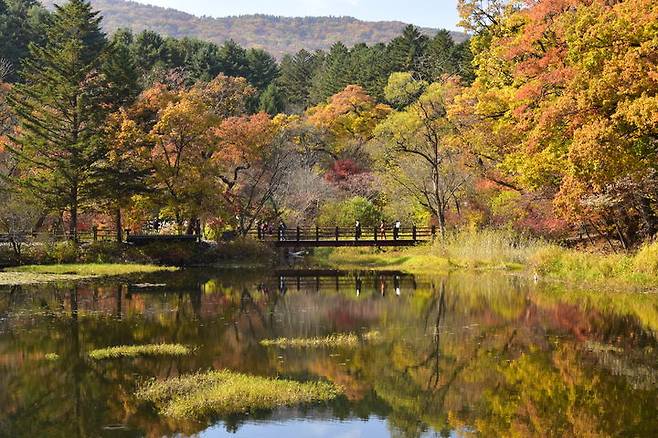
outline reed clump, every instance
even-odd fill
[[[191,349],[183,345],[177,344],[150,344],[148,345],[137,345],[127,346],[125,345],[93,350],[89,353],[89,357],[94,360],[101,360],[123,358],[131,358],[149,356],[185,356],[191,354]]]
[[[372,341],[376,339],[380,336],[379,332],[373,331],[360,335],[352,333],[344,333],[334,334],[323,337],[299,338],[291,338],[265,339],[260,341],[261,345],[267,347],[292,348],[325,348],[329,347],[340,348],[348,348],[358,346],[361,341]]]
[[[341,392],[340,388],[328,382],[304,382],[248,375],[225,370],[220,370],[172,378],[162,381],[152,380],[141,387],[136,394],[139,399],[154,403],[162,415],[178,419],[198,420],[215,416],[238,414],[257,411],[269,410],[280,407],[328,401],[338,396]]]

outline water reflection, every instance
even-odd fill
[[[329,436],[350,432],[367,436],[392,435],[413,437],[458,434],[492,436],[651,436],[656,431],[658,298],[648,295],[582,293],[527,284],[516,277],[501,275],[457,275],[439,278],[419,278],[394,272],[279,271],[272,274],[190,271],[149,276],[128,284],[108,282],[65,286],[15,287],[0,290],[0,436],[160,436],[178,433],[223,436],[225,430],[247,436],[286,434]],[[228,368],[248,373],[297,379],[325,378],[345,387],[345,396],[326,405],[307,406],[213,420],[209,423],[175,422],[158,416],[151,406],[139,403],[133,396],[136,385],[148,377],[161,378],[213,368]],[[85,352],[115,344],[178,343],[196,346],[195,354],[189,357],[91,362]],[[327,348],[311,350],[264,348],[259,343],[263,338],[324,336],[335,332],[361,332],[379,330],[381,338],[358,348]],[[58,353],[59,361],[45,360],[47,353]]]

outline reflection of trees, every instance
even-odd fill
[[[656,352],[655,338],[638,318],[593,305],[582,306],[522,290],[515,280],[451,277],[419,282],[413,294],[405,283],[403,296],[379,295],[380,278],[363,278],[363,293],[357,298],[350,287],[336,294],[334,277],[316,291],[314,278],[298,291],[292,286],[285,295],[278,294],[278,280],[230,278],[199,279],[194,276],[184,279],[176,278],[167,289],[141,290],[118,284],[38,289],[0,294],[0,311],[7,315],[0,340],[0,436],[69,436],[98,435],[103,426],[124,422],[142,433],[159,436],[181,431],[194,434],[205,425],[171,422],[158,416],[146,406],[137,405],[132,395],[138,378],[161,377],[211,368],[230,368],[257,374],[281,375],[298,379],[326,378],[348,387],[347,395],[326,407],[335,418],[386,416],[394,433],[414,437],[431,428],[440,433],[455,429],[490,436],[583,434],[644,436],[656,418],[656,387],[641,370],[655,368],[655,359],[647,352]],[[261,348],[257,340],[274,336],[316,336],[338,331],[359,331],[367,328],[381,331],[381,338],[355,349],[283,350]],[[199,346],[193,357],[172,359],[90,362],[84,357],[89,349],[111,345],[165,341]],[[592,352],[574,339],[573,333],[602,345]],[[60,360],[52,363],[40,360],[45,352],[58,352]],[[232,427],[239,427],[244,418],[232,418]],[[614,376],[613,372],[633,374],[633,378]],[[291,415],[314,415],[315,409]]]

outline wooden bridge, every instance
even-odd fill
[[[433,240],[436,236],[436,227],[402,227],[397,231],[389,227],[383,234],[378,227],[363,227],[360,231],[353,227],[316,227],[306,228],[300,227],[282,230],[277,229],[264,231],[259,229],[251,231],[249,235],[261,241],[272,242],[275,246],[284,248],[319,247],[398,247],[413,246],[419,243]]]

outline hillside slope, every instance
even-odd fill
[[[360,43],[372,44],[389,41],[399,35],[406,24],[401,22],[368,22],[349,17],[311,17],[295,18],[260,15],[250,15],[219,18],[199,17],[177,10],[146,5],[131,1],[117,0],[90,0],[95,8],[101,11],[104,17],[103,25],[107,31],[111,32],[120,27],[126,27],[138,31],[149,29],[177,38],[188,36],[222,44],[226,39],[232,39],[247,48],[254,47],[262,48],[279,57],[287,53],[293,53],[303,48],[308,50],[327,49],[338,40],[342,41],[348,46]],[[456,42],[462,41],[466,36],[458,32],[451,32]],[[41,0],[48,7],[65,0]],[[424,33],[433,34],[437,30],[424,28]]]

